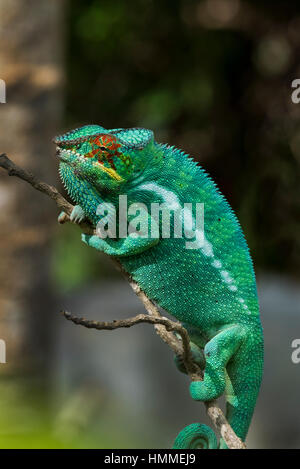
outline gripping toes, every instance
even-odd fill
[[[67,221],[68,217],[67,214],[63,211],[59,214],[58,219],[58,223],[63,224]]]
[[[245,331],[238,325],[231,325],[214,336],[205,346],[204,351],[206,362],[204,376],[204,380],[200,381],[192,382],[190,386],[190,392],[193,399],[205,401],[215,399],[222,395],[225,389],[226,380],[225,379],[225,369],[229,360],[232,358],[244,339]]]
[[[202,381],[195,381],[190,384],[190,391],[191,397],[195,400],[207,401],[215,399],[221,396],[225,389],[225,374],[224,369],[214,369],[208,362],[205,369],[204,380]]]
[[[206,362],[204,354],[202,349],[192,342],[190,342],[190,347],[193,359],[193,360],[199,367],[202,371],[205,367]],[[184,363],[183,357],[181,356],[175,355],[174,358],[175,363],[179,371],[183,373],[187,373]]]
[[[95,236],[88,235],[86,234],[82,234],[81,237],[82,241],[86,244],[91,247],[94,247],[96,240],[95,238],[99,239]]]
[[[90,247],[94,248],[98,250],[103,251],[105,250],[105,246],[106,244],[104,240],[95,235],[91,236],[92,235],[82,234],[81,239],[82,237],[82,241]]]
[[[77,205],[73,208],[70,218],[71,222],[78,224],[80,224],[85,218],[85,213],[81,206]]]

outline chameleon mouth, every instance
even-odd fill
[[[56,151],[56,156],[62,161],[72,166],[75,162],[71,158],[71,157],[75,157],[77,159],[81,160],[82,162],[86,161],[83,155],[72,150],[63,148],[59,146],[57,146]]]

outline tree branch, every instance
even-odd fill
[[[99,330],[113,330],[123,327],[130,327],[136,324],[142,323],[149,323],[153,324],[157,333],[165,343],[167,343],[174,353],[182,358],[189,376],[192,381],[203,380],[203,373],[193,361],[189,341],[189,337],[185,328],[179,323],[168,319],[162,316],[154,304],[145,294],[117,260],[112,258],[111,260],[127,279],[135,293],[143,304],[149,315],[141,314],[128,319],[110,322],[105,322],[89,321],[83,318],[78,318],[67,312],[63,312],[64,316],[76,324]],[[40,181],[32,174],[14,164],[5,154],[0,154],[0,167],[7,171],[8,175],[17,177],[27,182],[35,189],[43,193],[52,199],[56,204],[59,210],[65,212],[65,217],[61,218],[60,222],[63,223],[70,221],[69,217],[73,209],[73,205],[68,202],[58,191],[55,187],[51,186],[44,182]],[[216,401],[204,402],[207,413],[217,429],[230,449],[246,449],[245,445],[237,436],[227,421],[222,411],[217,405]],[[89,222],[82,222],[80,227],[84,233],[91,234],[95,233],[95,228]]]
[[[141,323],[146,323],[163,326],[163,329],[169,333],[176,333],[180,335],[182,344],[180,342],[176,337],[172,337],[172,345],[171,347],[177,355],[182,355],[183,361],[188,372],[188,374],[193,375],[198,378],[199,373],[201,376],[201,371],[197,365],[193,361],[190,347],[188,334],[185,328],[181,326],[181,324],[161,316],[152,316],[145,314],[140,314],[136,316],[125,319],[117,320],[110,322],[100,322],[77,317],[66,311],[62,311],[63,316],[77,325],[80,325],[90,329],[105,330],[115,330],[121,328],[128,328]]]

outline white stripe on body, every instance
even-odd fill
[[[212,244],[208,241],[203,233],[198,230],[195,230],[195,237],[199,242],[199,248],[204,256],[213,259],[211,265],[219,271],[221,279],[225,284],[229,290],[234,292],[238,291],[238,287],[236,285],[234,280],[226,270],[222,269],[222,262],[215,258]],[[141,190],[150,191],[162,197],[169,210],[177,210],[182,208],[177,195],[172,191],[165,188],[154,182],[150,182],[139,185],[137,189]],[[238,297],[238,300],[244,309],[248,314],[252,314],[242,297]],[[195,225],[195,220],[190,210],[184,207],[184,212],[187,219],[191,219]]]

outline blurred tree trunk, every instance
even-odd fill
[[[60,125],[62,114],[62,85],[63,81],[62,64],[63,24],[64,0],[0,0],[0,22],[1,38],[0,61],[0,77],[7,83],[6,104],[0,104],[0,152],[6,152],[17,163],[33,171],[40,177],[55,184],[56,171],[53,146],[51,140]],[[49,364],[53,323],[53,306],[49,278],[49,257],[51,230],[54,226],[56,213],[50,201],[29,188],[27,184],[8,178],[6,173],[0,172],[0,338],[6,341],[7,365],[0,365],[0,376],[9,372],[46,370]]]

